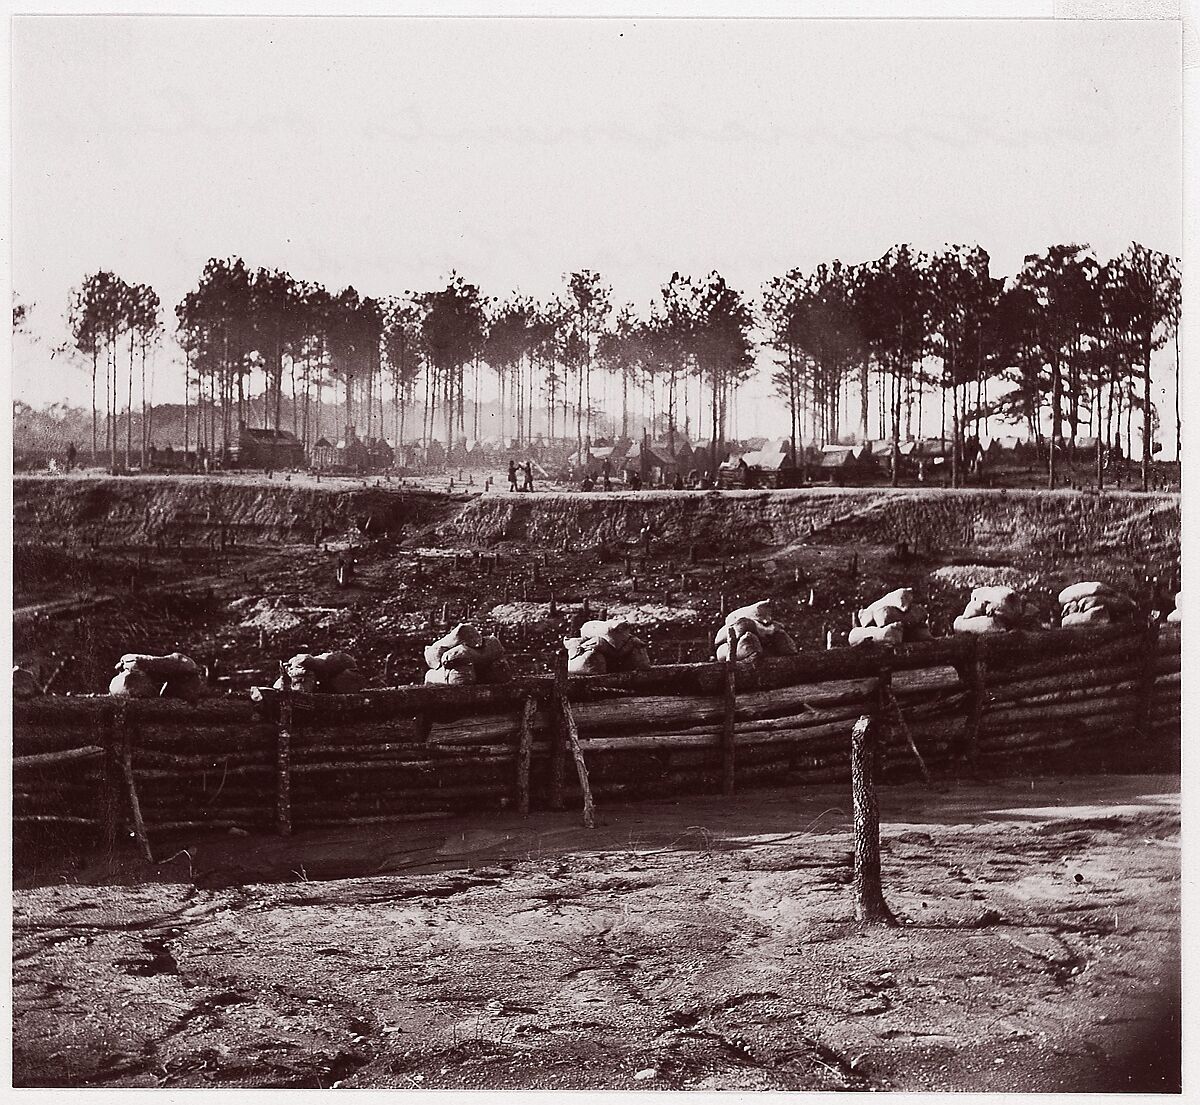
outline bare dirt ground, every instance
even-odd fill
[[[305,833],[292,838],[212,836],[152,869],[122,858],[23,879],[14,896],[14,1079],[17,1086],[704,1089],[860,1089],[1010,1091],[1179,1090],[1179,793],[1177,776],[1042,776],[998,782],[883,787],[884,884],[902,927],[859,929],[852,921],[846,788],[817,787],[602,807],[596,831],[580,829],[573,814],[463,819],[423,826]]]

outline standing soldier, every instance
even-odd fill
[[[533,492],[533,477],[531,461],[527,460],[523,466],[524,481],[522,490],[526,492]]]
[[[508,473],[509,489],[512,493],[517,491],[517,472],[515,462],[510,459],[508,466]]]

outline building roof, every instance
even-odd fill
[[[240,430],[240,437],[247,438],[253,441],[266,442],[292,443],[299,444],[298,440],[294,434],[285,430],[275,430],[271,428],[246,428]]]
[[[777,471],[791,466],[790,452],[778,452],[770,448],[743,454],[740,460],[745,462],[747,466],[770,471]]]
[[[818,460],[818,467],[823,468],[833,468],[844,467],[854,464],[857,459],[855,447],[834,445],[826,445],[821,448],[821,454]]]

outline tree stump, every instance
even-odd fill
[[[898,925],[897,921],[883,897],[881,879],[879,814],[875,783],[875,772],[878,750],[877,722],[869,716],[862,716],[854,725],[851,737],[851,758],[854,852],[853,884],[856,922],[868,924]]]

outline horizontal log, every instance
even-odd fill
[[[1145,641],[1146,627],[1133,624],[1128,624],[996,634],[987,637],[987,658],[989,664],[1001,664],[1009,658],[1025,663],[1037,658],[1057,659],[1074,654],[1091,655],[1104,645]]]
[[[252,717],[236,725],[224,725],[187,721],[179,718],[170,723],[159,721],[131,721],[129,725],[130,737],[134,749],[143,748],[168,752],[176,751],[185,753],[220,752],[260,749],[274,749],[277,730],[276,726],[265,724]]]
[[[672,697],[663,695],[585,702],[576,705],[573,712],[582,735],[588,736],[607,729],[636,729],[640,732],[658,726],[694,725],[723,719],[724,707],[722,698],[699,696]],[[751,692],[738,695],[736,719],[753,720],[776,715],[786,716],[807,706],[813,709],[866,700],[874,690],[874,679],[795,686],[768,692]],[[431,729],[430,742],[445,745],[516,740],[517,722],[513,714],[499,714],[436,725]],[[533,720],[534,732],[543,732],[555,725],[555,719],[546,710],[538,710]]]
[[[104,725],[76,726],[34,725],[27,722],[15,726],[12,732],[12,750],[14,755],[26,755],[65,750],[91,745],[104,745],[108,739],[108,731]]]
[[[253,721],[254,715],[250,704],[240,697],[225,696],[200,699],[195,705],[177,699],[157,698],[118,698],[108,695],[47,695],[14,704],[13,715],[15,724],[74,726],[90,725],[95,722],[105,723],[111,717],[118,702],[124,707],[128,719],[132,722],[187,722],[204,725],[236,724]]]
[[[86,817],[78,815],[56,814],[37,814],[17,814],[12,817],[13,825],[52,824],[86,826],[96,826],[100,822],[94,817]]]
[[[173,820],[155,821],[146,817],[145,822],[147,829],[159,833],[194,831],[211,831],[235,829],[252,829],[257,828],[265,830],[273,827],[274,809],[253,818],[222,818],[210,820]]]
[[[132,751],[132,758],[135,768],[162,768],[186,774],[204,771],[209,773],[227,768],[247,766],[258,766],[274,763],[274,754],[267,749],[257,750],[195,753],[169,752],[138,747]]]
[[[296,692],[292,693],[292,710],[294,723],[298,730],[312,725],[422,715],[431,717],[514,707],[529,695],[542,699],[549,698],[552,682],[550,676],[537,676],[497,685],[454,686],[419,684],[409,686],[366,690],[357,694],[327,695]],[[268,720],[277,720],[280,692],[274,688],[254,687],[248,692],[256,713]]]
[[[1182,674],[1179,670],[1168,673],[1159,673],[1155,675],[1154,683],[1156,688],[1175,687],[1181,687]]]
[[[987,713],[995,709],[1004,709],[1014,706],[1031,706],[1045,704],[1104,701],[1114,697],[1128,694],[1138,691],[1143,684],[1137,680],[1129,680],[1124,682],[1099,684],[1072,690],[1054,691],[1038,694],[1010,694],[1000,697],[989,693]]]
[[[1136,705],[1137,696],[1134,692],[1114,694],[1098,699],[1058,703],[1050,702],[1030,707],[1003,704],[996,708],[986,710],[983,716],[984,725],[994,718],[1012,719],[1027,718],[1033,720],[1068,717],[1082,717],[1122,711]]]
[[[1103,666],[1082,668],[1072,672],[1064,672],[1046,676],[1036,675],[1026,676],[1019,679],[999,676],[986,680],[986,691],[993,696],[1043,692],[1059,690],[1066,691],[1101,684],[1143,678],[1144,665],[1140,661],[1126,664],[1108,664]]]
[[[463,816],[462,811],[442,810],[425,811],[365,816],[355,816],[310,818],[299,812],[294,815],[295,824],[306,828],[321,828],[345,826],[421,822],[452,819]]]
[[[1143,663],[1145,655],[1145,639],[1135,635],[1102,644],[1085,652],[1065,653],[1061,655],[1032,658],[1023,657],[1019,651],[997,656],[987,652],[988,682],[1014,678],[1035,678],[1058,673],[1079,671],[1081,667],[1098,667],[1128,663]]]
[[[13,757],[12,764],[14,770],[37,768],[58,767],[68,764],[76,765],[101,759],[105,753],[104,747],[90,745],[78,748]]]

